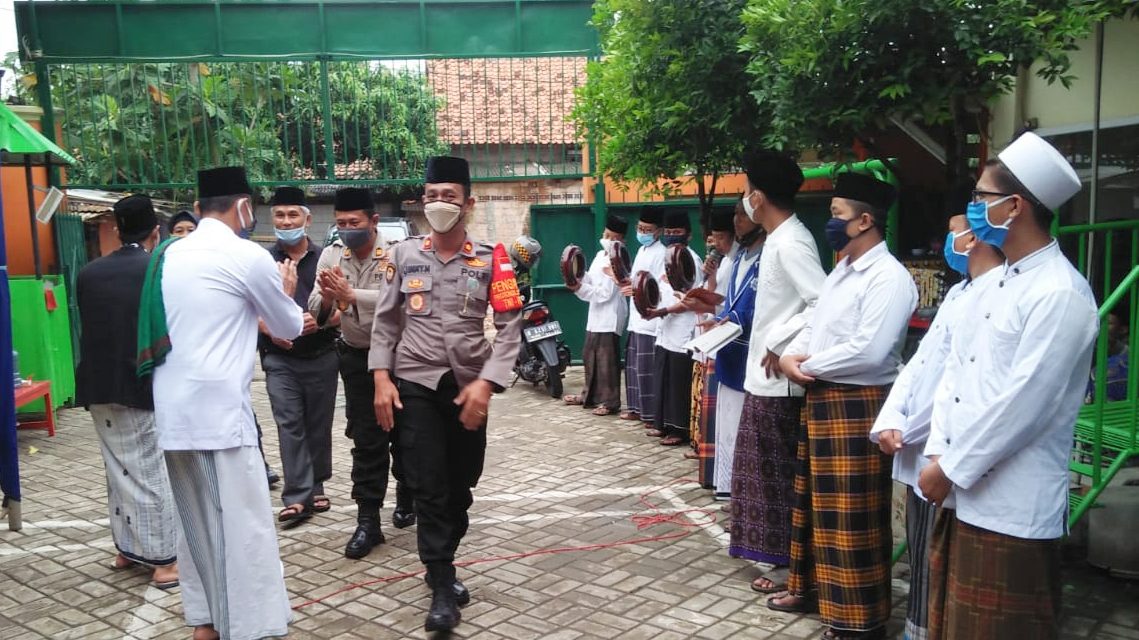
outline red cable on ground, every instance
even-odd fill
[[[631,515],[630,519],[639,531],[660,524],[670,524],[682,527],[680,531],[662,535],[641,537],[608,543],[538,549],[533,551],[455,562],[456,566],[462,567],[493,562],[509,561],[538,556],[564,553],[593,551],[631,545],[658,542],[683,538],[691,534],[693,529],[705,527],[718,521],[712,510],[695,508],[671,513],[661,512],[658,506],[649,501],[649,496],[671,486],[695,482],[693,478],[679,478],[639,496],[639,501],[651,513]],[[423,575],[424,569],[346,585],[329,594],[293,605],[292,610],[298,610],[322,602],[335,596],[357,589]]]

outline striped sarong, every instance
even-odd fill
[[[909,600],[905,628],[905,640],[927,640],[929,636],[928,631],[929,607],[929,564],[928,557],[935,516],[937,511],[936,507],[918,495],[911,487],[907,487],[906,504],[906,535],[911,570]]]
[[[657,397],[659,401],[659,407],[654,424],[656,429],[666,436],[675,436],[686,442],[689,438],[692,413],[692,403],[693,361],[687,353],[674,352],[658,346],[656,349],[655,362],[657,369]]]
[[[229,640],[252,640],[286,635],[292,615],[285,586],[263,460],[256,446],[210,451],[166,451],[165,456],[181,526],[178,551],[180,585],[186,624],[190,626],[212,625],[222,638]]]
[[[889,387],[867,387],[820,382],[809,388],[803,413],[807,427],[800,436],[795,484],[796,505],[793,511],[790,567],[788,590],[797,595],[817,590],[821,621],[835,630],[868,631],[884,625],[889,620],[891,592],[890,571],[891,545],[892,461],[867,437]]]
[[[732,478],[732,516],[729,552],[731,556],[779,566],[788,565],[793,508],[795,504],[794,485],[797,465],[796,456],[801,428],[800,413],[803,402],[799,397],[761,397],[750,394],[745,395],[743,412],[738,430]]]
[[[117,404],[96,404],[89,407],[99,440],[106,473],[109,518],[113,541],[119,553],[130,560],[150,566],[162,566],[174,563],[178,544],[178,531],[176,510],[164,456],[158,444],[153,411],[133,408]]]
[[[653,423],[658,411],[658,400],[656,394],[657,382],[656,378],[657,372],[655,361],[655,336],[630,332],[627,338],[625,369],[626,391],[626,402],[628,410],[639,414],[643,422]]]
[[[581,394],[583,405],[587,407],[602,406],[615,413],[620,409],[621,402],[620,393],[619,334],[610,332],[600,333],[586,331],[583,349],[583,360],[585,377],[583,390]]]
[[[1053,640],[1059,637],[1062,583],[1060,577],[1061,552],[1059,540],[1034,540],[1017,538],[985,530],[957,520],[955,511],[941,508],[937,514],[930,546],[929,635],[930,640]]]

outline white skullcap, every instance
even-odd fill
[[[1040,203],[1051,209],[1057,208],[1081,190],[1081,183],[1075,171],[1065,158],[1050,144],[1034,133],[1025,132],[998,155],[999,159],[1009,170]]]

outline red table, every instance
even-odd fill
[[[17,408],[28,404],[37,399],[44,398],[46,419],[18,423],[18,429],[46,429],[50,438],[54,436],[55,428],[54,417],[51,399],[51,381],[35,381],[15,388],[15,404]]]

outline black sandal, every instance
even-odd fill
[[[862,631],[839,630],[832,628],[828,628],[820,637],[824,640],[883,640],[886,636],[886,626],[880,626],[870,630]]]

